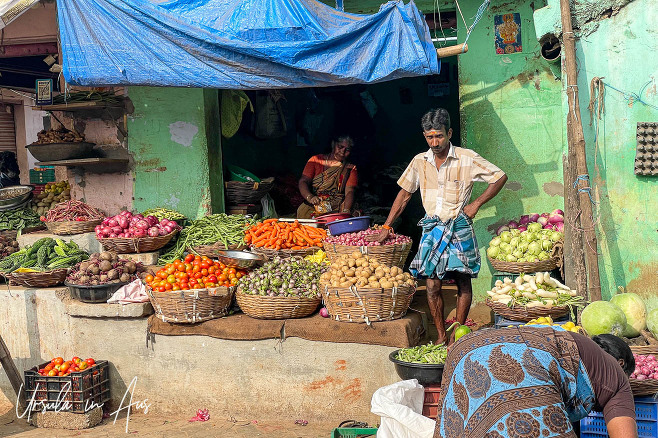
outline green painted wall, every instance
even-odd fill
[[[589,126],[589,115],[587,108],[590,99],[589,86],[592,77],[603,77],[606,84],[629,93],[637,93],[647,103],[658,106],[656,78],[658,59],[654,54],[657,38],[655,24],[658,20],[658,11],[653,0],[635,0],[626,5],[613,17],[599,21],[597,30],[578,42],[577,51],[580,73],[578,79],[580,102],[587,146],[588,164],[595,200],[594,212],[598,220],[597,230],[601,255],[599,259],[603,296],[608,299],[619,285],[650,299],[652,306],[658,307],[658,282],[655,277],[658,270],[658,218],[658,177],[634,176],[634,161],[636,146],[636,127],[638,122],[658,122],[658,109],[646,106],[609,87],[605,91],[605,114],[599,125],[598,146],[595,141],[595,128]]]
[[[130,87],[129,94],[135,109],[128,123],[129,137],[129,149],[134,159],[134,209],[139,211],[156,206],[164,206],[176,209],[190,218],[195,218],[214,211],[221,211],[223,207],[221,170],[221,152],[219,146],[219,125],[217,91],[199,89]]]
[[[564,206],[562,175],[563,118],[561,104],[561,82],[555,79],[546,62],[541,58],[533,24],[533,8],[542,6],[537,2],[522,0],[502,3],[494,1],[468,39],[469,51],[459,57],[459,72],[462,132],[462,145],[475,151],[504,170],[510,179],[500,194],[481,209],[474,223],[483,261],[480,275],[474,282],[474,300],[482,300],[491,283],[491,270],[485,251],[496,227],[523,214],[553,210]],[[507,55],[496,55],[494,39],[494,15],[514,12],[521,13],[523,52]],[[468,1],[461,5],[465,17],[474,17],[480,1]],[[473,197],[478,197],[487,186],[483,184],[476,184]],[[463,42],[467,34],[462,26],[459,31],[459,40]]]

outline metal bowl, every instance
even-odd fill
[[[38,160],[42,162],[57,161],[82,158],[89,158],[93,156],[93,150],[94,144],[86,142],[71,142],[69,143],[56,143],[38,144],[34,143],[26,146],[30,153]]]
[[[264,262],[264,258],[260,255],[253,253],[244,251],[232,250],[216,250],[215,252],[218,260],[226,265],[226,266],[244,269],[249,269],[260,263]]]
[[[128,283],[123,282],[97,285],[78,285],[66,282],[64,284],[68,287],[71,297],[85,303],[106,303],[108,299],[112,297],[117,290]]]
[[[0,207],[11,207],[20,205],[26,201],[32,195],[33,186],[18,185],[0,189]]]

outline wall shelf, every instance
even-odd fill
[[[32,109],[46,111],[74,111],[97,110],[108,110],[112,109],[119,110],[124,110],[123,106],[112,104],[107,104],[106,102],[94,101],[87,102],[78,102],[59,104],[36,106],[32,106]]]
[[[37,165],[39,165],[73,167],[88,168],[93,168],[94,173],[106,173],[119,172],[123,170],[127,170],[129,160],[124,158],[83,158],[81,159],[73,159],[54,161],[50,161],[38,162]]]

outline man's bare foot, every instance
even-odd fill
[[[435,343],[435,345],[445,344],[447,337],[446,333],[444,331],[443,333],[439,332],[438,335],[438,337]]]

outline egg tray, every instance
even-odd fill
[[[634,168],[635,175],[649,175],[654,176],[658,175],[658,122],[641,122],[637,124],[637,147]]]

